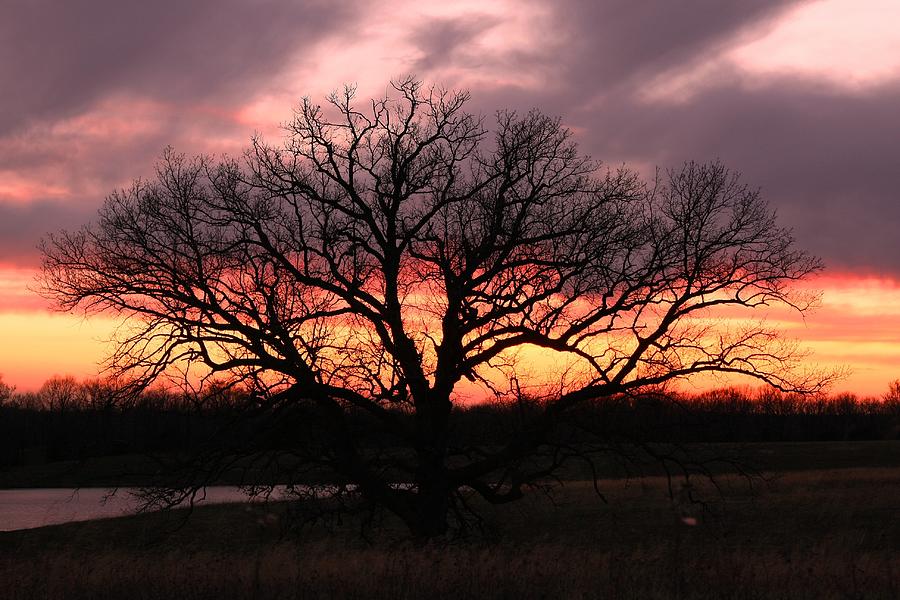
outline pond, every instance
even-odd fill
[[[0,490],[0,531],[9,531],[77,521],[116,517],[136,513],[141,502],[133,495],[133,489],[119,488],[114,495],[109,488],[29,488]],[[248,496],[240,488],[229,486],[206,487],[205,498],[201,492],[197,499],[198,503],[249,502]]]

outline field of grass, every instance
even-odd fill
[[[183,513],[150,514],[0,534],[0,579],[3,598],[126,598],[130,600],[174,598],[456,598],[900,598],[900,469],[886,466],[787,472],[751,486],[743,478],[720,476],[721,490],[699,481],[694,489],[706,503],[692,504],[681,487],[670,500],[664,478],[603,481],[604,504],[586,483],[569,482],[549,499],[538,493],[504,508],[480,507],[487,523],[483,533],[420,548],[405,542],[402,530],[388,520],[368,542],[358,535],[359,523],[351,518],[331,529],[321,527],[288,532],[286,505],[210,506],[197,510],[185,521]]]

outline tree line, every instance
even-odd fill
[[[249,390],[212,384],[199,393],[153,388],[125,400],[113,381],[56,376],[49,379],[36,391],[20,392],[0,380],[0,464],[7,466],[128,454],[197,453],[227,439],[227,444],[245,448],[255,436],[253,420],[246,417],[254,401]],[[693,393],[657,390],[611,396],[582,406],[572,414],[564,431],[584,433],[579,439],[624,442],[754,442],[900,439],[900,380],[879,397],[864,397],[849,393],[800,395],[767,388],[731,387]],[[450,441],[459,445],[492,446],[515,437],[525,422],[542,407],[542,400],[524,397],[519,399],[456,405],[456,425]],[[284,418],[297,427],[289,435],[307,439],[315,434],[316,421]],[[366,414],[357,413],[353,427],[366,427]],[[372,438],[371,445],[391,444]]]

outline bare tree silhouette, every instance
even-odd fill
[[[798,249],[758,194],[720,164],[688,164],[646,182],[627,168],[606,170],[578,152],[566,127],[539,112],[498,112],[495,125],[465,111],[469,94],[427,87],[410,77],[394,83],[392,96],[360,106],[351,87],[332,95],[324,108],[303,99],[287,129],[286,143],[278,148],[256,139],[242,158],[217,161],[165,152],[154,179],[111,194],[94,225],[47,237],[42,244],[44,292],[63,308],[122,312],[131,324],[110,360],[110,370],[145,386],[171,369],[196,370],[253,388],[250,411],[263,435],[254,455],[286,453],[332,470],[365,497],[395,513],[422,539],[445,533],[450,518],[473,491],[494,504],[520,498],[524,486],[552,472],[568,454],[546,450],[558,419],[579,404],[703,372],[740,373],[787,391],[817,390],[827,378],[800,372],[798,349],[760,322],[734,326],[712,318],[711,309],[786,305],[802,312],[810,305],[790,285],[821,268],[817,260]],[[512,437],[489,444],[455,446],[453,439],[456,394],[461,380],[479,381],[502,397],[524,379],[514,353],[527,345],[566,359],[568,372],[524,417]],[[316,424],[292,437],[297,423]]]

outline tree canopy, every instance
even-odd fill
[[[386,98],[360,103],[352,86],[330,96],[324,108],[305,98],[286,127],[284,145],[272,145],[256,138],[243,157],[217,160],[165,152],[154,177],[110,195],[93,225],[47,237],[42,244],[44,291],[64,309],[119,312],[129,319],[108,366],[142,386],[175,369],[250,386],[253,414],[265,419],[280,441],[255,451],[294,453],[326,466],[365,497],[397,513],[417,536],[429,537],[446,531],[449,514],[474,492],[495,503],[516,499],[526,485],[558,466],[559,454],[542,454],[561,415],[581,404],[705,372],[744,374],[785,391],[817,390],[825,378],[800,371],[798,349],[754,316],[754,309],[781,305],[805,312],[810,299],[793,291],[792,284],[821,269],[818,260],[799,249],[758,193],[719,163],[690,163],[647,179],[627,168],[607,169],[579,153],[568,129],[542,112],[499,111],[493,121],[466,112],[468,93],[431,88],[404,78]],[[453,446],[454,406],[462,380],[475,381],[498,398],[520,401],[521,369],[515,352],[527,346],[564,359],[568,370],[510,438],[478,447]],[[292,418],[320,423],[315,440],[290,437]],[[727,321],[714,318],[722,309],[747,311],[749,318]],[[377,437],[393,449],[375,453],[371,440]]]

